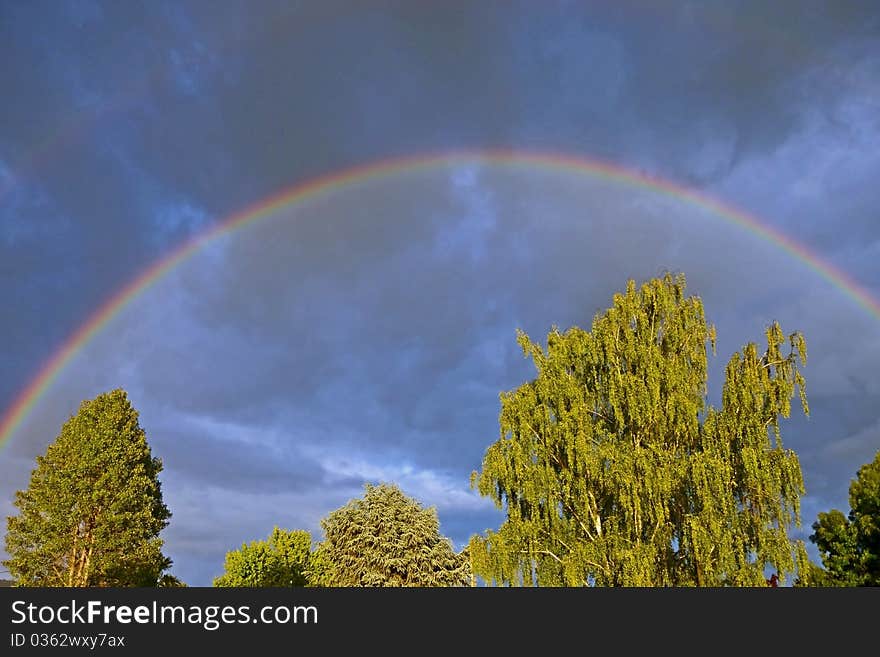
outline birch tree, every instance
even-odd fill
[[[501,395],[500,438],[486,450],[481,471],[472,474],[472,485],[507,514],[500,529],[471,537],[469,548],[474,573],[491,584],[558,586],[765,586],[765,569],[774,569],[784,583],[786,574],[809,571],[804,543],[789,538],[789,530],[800,525],[800,496],[805,492],[797,454],[782,445],[779,419],[788,417],[796,390],[804,413],[809,413],[799,364],[805,364],[807,346],[799,332],[786,336],[776,322],[766,329],[764,350],[750,342],[729,359],[719,409],[707,404],[708,350],[715,350],[715,329],[706,322],[701,299],[685,295],[685,276],[667,275],[638,287],[630,280],[624,293],[614,294],[612,307],[594,318],[590,331],[575,327],[561,334],[555,327],[548,335],[546,349],[520,331],[517,341],[536,367],[537,378]]]

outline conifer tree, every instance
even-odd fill
[[[455,553],[451,542],[439,533],[439,521],[434,508],[425,508],[392,484],[366,485],[365,495],[330,513],[321,523],[326,537],[318,550],[321,567],[320,585],[330,586],[375,587],[410,586],[423,587],[448,586],[465,586],[470,584],[469,562],[465,554]]]
[[[37,460],[27,489],[16,493],[15,505],[20,513],[7,519],[6,550],[10,556],[4,563],[19,586],[156,586],[171,562],[162,552],[163,541],[158,536],[171,514],[163,502],[159,474],[162,469],[161,460],[153,457],[135,411],[123,390],[114,390],[82,403],[77,414],[64,423],[60,435]]]

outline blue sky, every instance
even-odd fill
[[[664,178],[741,208],[809,249],[880,298],[880,11],[875,2],[337,2],[4,2],[0,8],[3,104],[0,108],[0,408],[7,409],[44,363],[106,299],[188,238],[281,189],[370,161],[455,149],[546,150],[599,159]],[[468,488],[468,477],[497,435],[498,395],[533,375],[514,341],[517,326],[541,340],[552,326],[586,325],[632,277],[641,281],[666,269],[684,271],[720,336],[709,389],[714,400],[727,357],[774,320],[807,338],[810,420],[795,415],[783,427],[783,439],[800,455],[806,482],[803,535],[819,510],[846,508],[847,483],[880,446],[880,322],[805,265],[764,240],[684,202],[581,174],[461,161],[345,188],[289,208],[209,245],[127,307],[71,362],[0,454],[0,513],[10,515],[15,490],[25,487],[33,463],[80,401],[119,385],[129,391],[156,455],[164,460],[164,492],[174,517],[164,535],[175,573],[191,584],[210,584],[228,549],[268,534],[274,524],[319,533],[319,518],[361,492],[362,483],[391,479],[426,504],[437,505],[443,531],[461,546],[472,533],[499,524],[497,511]]]

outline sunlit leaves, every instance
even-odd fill
[[[859,468],[856,478],[851,482],[849,490],[850,511],[847,517],[837,509],[824,513],[819,513],[817,521],[812,526],[814,532],[809,538],[818,548],[825,568],[823,584],[839,586],[880,586],[880,450],[872,461]]]
[[[8,518],[6,549],[11,557],[4,563],[20,586],[155,586],[171,562],[161,551],[163,542],[158,536],[171,514],[163,502],[158,475],[163,467],[160,460],[152,457],[143,429],[139,425],[138,416],[123,390],[115,390],[82,403],[77,414],[66,422],[57,438],[38,459],[28,489],[17,492],[15,504],[20,514]]]
[[[305,586],[308,582],[312,542],[310,534],[303,530],[290,531],[275,527],[267,540],[250,542],[242,545],[240,549],[228,552],[225,558],[223,575],[215,579],[213,583],[215,587],[282,587]]]
[[[441,586],[466,586],[470,584],[470,567],[467,555],[455,553],[450,541],[439,533],[439,522],[434,508],[425,508],[390,483],[375,486],[367,485],[365,495],[332,512],[321,522],[326,538],[318,548],[320,565],[317,582],[326,586],[377,587],[406,586],[428,587]]]
[[[486,450],[481,472],[472,475],[472,485],[506,511],[506,520],[498,531],[472,537],[469,548],[475,573],[491,583],[553,585],[763,585],[766,566],[785,576],[807,562],[803,544],[788,539],[788,528],[799,525],[799,498],[804,489],[797,455],[782,447],[778,419],[790,415],[790,401],[797,387],[806,413],[803,379],[796,365],[807,357],[801,334],[789,335],[789,353],[781,351],[786,339],[777,323],[767,328],[765,352],[749,343],[728,362],[720,410],[706,405],[708,348],[714,352],[715,330],[706,323],[700,298],[685,296],[685,277],[667,275],[638,287],[630,280],[624,293],[614,295],[612,307],[594,319],[589,332],[575,327],[561,334],[555,327],[548,335],[546,350],[521,333],[516,337],[526,356],[533,358],[537,378],[501,395],[500,438]]]

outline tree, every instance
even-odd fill
[[[310,562],[312,540],[310,534],[303,530],[287,530],[275,527],[267,540],[243,544],[239,550],[231,551],[226,554],[223,575],[215,579],[213,583],[215,587],[286,587],[305,586],[309,584],[307,573]]]
[[[439,521],[434,507],[424,508],[393,484],[365,486],[365,495],[332,512],[321,522],[326,538],[319,550],[322,565],[320,583],[329,586],[370,587],[411,586],[425,587],[442,586],[466,586],[471,581],[467,554],[456,554],[450,541],[439,533]]]
[[[4,563],[20,586],[155,586],[172,561],[161,553],[163,542],[159,537],[171,514],[163,502],[159,474],[162,469],[161,461],[152,455],[138,417],[125,392],[117,389],[82,403],[77,414],[64,424],[58,437],[37,460],[28,489],[16,493],[15,505],[20,513],[7,519],[6,549],[11,558]]]
[[[160,578],[158,582],[158,586],[162,588],[186,588],[188,585],[177,577],[171,574],[165,574]]]
[[[804,412],[809,413],[797,361],[805,362],[805,342],[798,332],[788,337],[789,352],[782,353],[786,339],[776,322],[766,330],[767,349],[762,353],[750,342],[728,362],[720,410],[707,404],[707,346],[715,347],[715,328],[706,324],[701,299],[685,296],[685,276],[666,275],[640,286],[629,280],[625,293],[614,295],[612,308],[594,318],[590,332],[574,327],[562,334],[554,327],[548,335],[546,351],[519,331],[518,342],[537,367],[537,378],[501,395],[500,438],[486,450],[481,472],[473,472],[471,484],[507,513],[501,528],[472,537],[469,546],[474,572],[491,584],[514,585],[716,586],[725,585],[765,586],[765,566],[775,568],[782,583],[788,573],[809,568],[804,544],[788,539],[787,528],[800,525],[801,470],[796,454],[782,447],[779,420],[790,415],[790,401],[797,386]]]
[[[807,567],[805,575],[798,574],[794,581],[793,586],[798,587],[822,587],[835,586],[828,577],[828,573],[820,566],[811,561]]]
[[[329,587],[334,586],[334,569],[331,561],[329,545],[326,541],[319,543],[310,554],[309,565],[305,573],[309,586],[316,587]]]
[[[850,513],[846,516],[836,509],[818,515],[818,519],[812,526],[814,533],[809,537],[819,550],[825,570],[825,586],[880,586],[880,450],[872,461],[860,467],[849,488]]]

